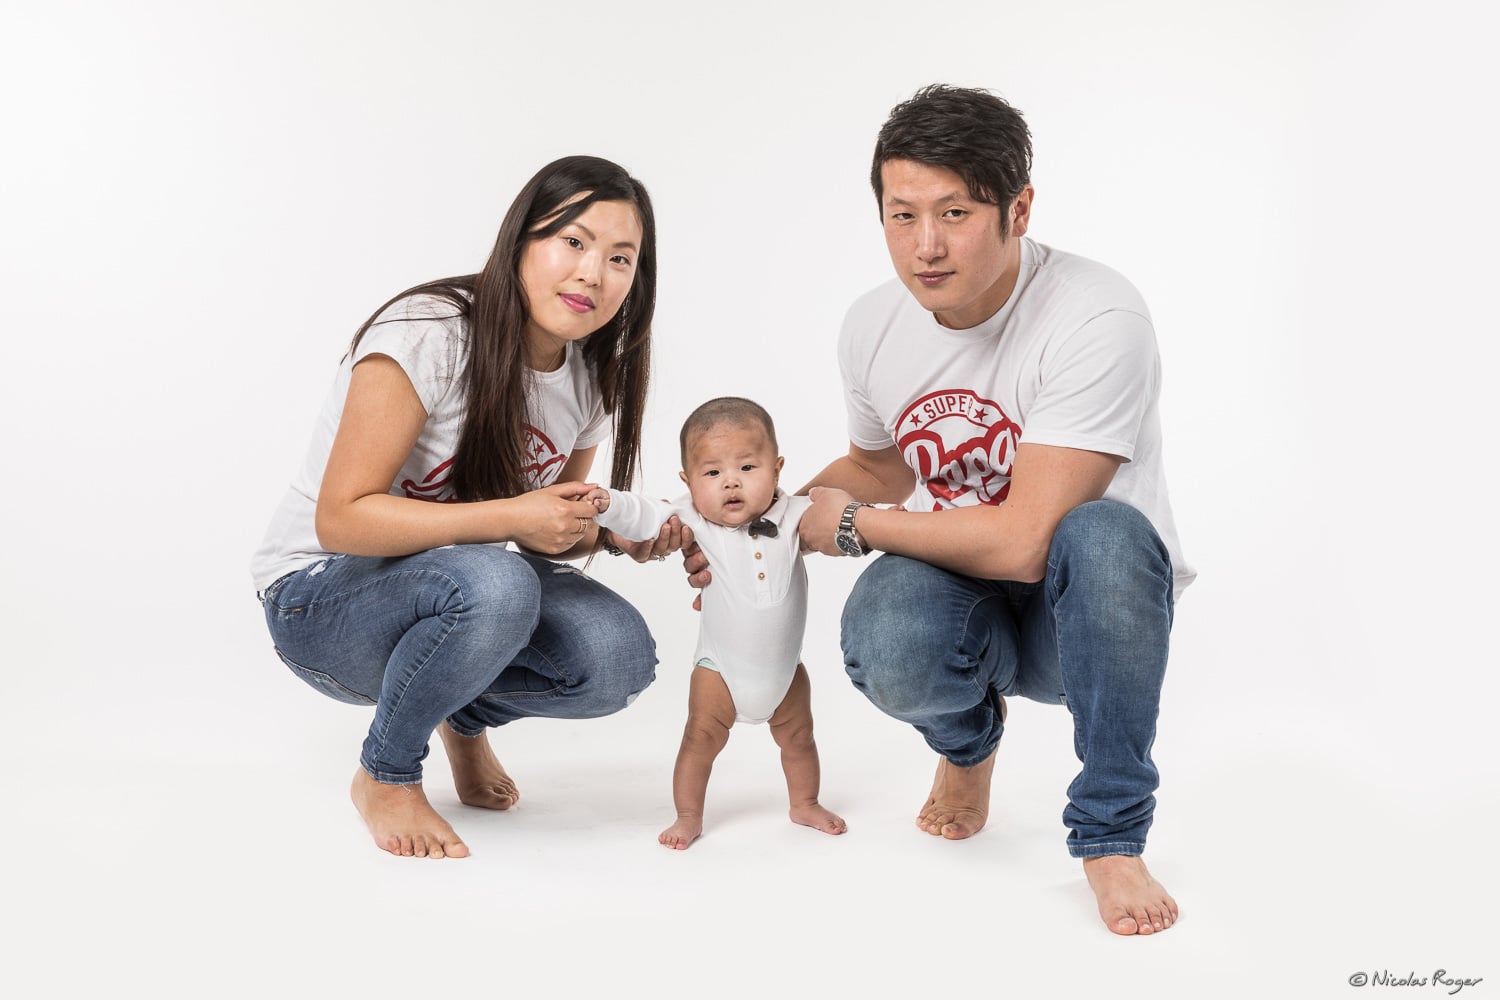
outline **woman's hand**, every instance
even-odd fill
[[[594,484],[569,482],[552,485],[507,500],[508,512],[515,526],[508,536],[519,545],[530,550],[549,555],[559,554],[573,547],[587,534],[596,510],[584,497],[594,488]]]
[[[620,537],[617,533],[611,533],[615,543],[623,552],[639,563],[643,563],[652,559],[664,560],[667,555],[694,544],[692,528],[682,524],[678,517],[673,514],[665,523],[656,538],[637,542]]]

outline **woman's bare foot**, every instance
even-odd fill
[[[1152,876],[1139,856],[1111,855],[1083,860],[1083,867],[1088,881],[1096,896],[1100,915],[1111,932],[1122,935],[1147,935],[1167,929],[1178,919],[1177,903]]]
[[[959,767],[940,757],[930,796],[920,811],[916,821],[919,828],[930,834],[952,840],[966,839],[979,832],[987,821],[991,781],[998,748],[987,759],[971,767]]]
[[[659,835],[658,841],[662,845],[675,850],[686,850],[702,833],[702,822],[701,817],[689,817],[679,816],[678,820]]]
[[[789,815],[793,823],[810,827],[830,835],[840,835],[847,832],[847,824],[843,819],[815,802],[810,804],[795,805],[790,808]]]
[[[519,791],[494,754],[485,732],[473,737],[460,736],[444,722],[438,728],[450,764],[456,791],[461,802],[467,805],[497,810],[507,810],[519,801]]]
[[[436,858],[468,856],[468,848],[451,827],[430,805],[420,784],[384,784],[377,781],[361,768],[356,772],[351,789],[351,798],[368,827],[378,847],[398,856]]]

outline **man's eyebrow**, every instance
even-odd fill
[[[571,224],[581,231],[591,240],[597,241],[597,235],[584,225],[576,221]],[[630,241],[620,241],[614,244],[614,248],[627,248],[638,252],[638,248],[636,244]]]
[[[971,200],[968,192],[956,189],[931,200],[935,203],[940,203]],[[885,200],[886,205],[910,207],[913,203],[897,196],[888,196]]]

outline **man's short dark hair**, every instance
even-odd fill
[[[935,84],[926,87],[893,108],[877,137],[870,179],[879,206],[883,198],[882,165],[889,160],[910,160],[951,170],[962,177],[972,198],[1006,208],[1030,181],[1032,152],[1030,132],[1019,110],[985,90]],[[1009,222],[1002,212],[1003,226]]]

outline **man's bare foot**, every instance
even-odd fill
[[[461,802],[467,805],[497,810],[507,810],[519,801],[519,791],[494,754],[485,733],[472,737],[461,736],[443,722],[438,728],[450,764],[456,791]]]
[[[1122,935],[1147,935],[1167,929],[1178,919],[1177,903],[1152,876],[1139,856],[1111,855],[1085,859],[1083,865],[1087,879],[1097,898],[1099,912],[1110,931]]]
[[[810,804],[805,804],[792,806],[789,812],[790,819],[797,824],[807,826],[830,835],[840,835],[847,832],[847,824],[843,819],[815,802]]]
[[[378,847],[398,856],[436,858],[468,856],[469,850],[452,828],[430,805],[420,784],[384,784],[377,781],[361,768],[356,772],[351,789],[351,798],[368,827]]]
[[[702,818],[680,816],[676,822],[660,834],[658,840],[663,846],[676,850],[685,850],[702,834]]]
[[[915,821],[919,828],[930,834],[952,840],[967,839],[980,831],[987,821],[992,776],[999,745],[986,760],[969,768],[957,767],[940,757],[931,793]],[[1002,726],[1008,714],[1007,700],[1002,697],[998,701]]]
[[[952,840],[966,839],[979,832],[987,820],[991,781],[998,748],[987,759],[971,767],[959,767],[940,757],[930,796],[920,811],[916,821],[919,828],[930,834]]]

